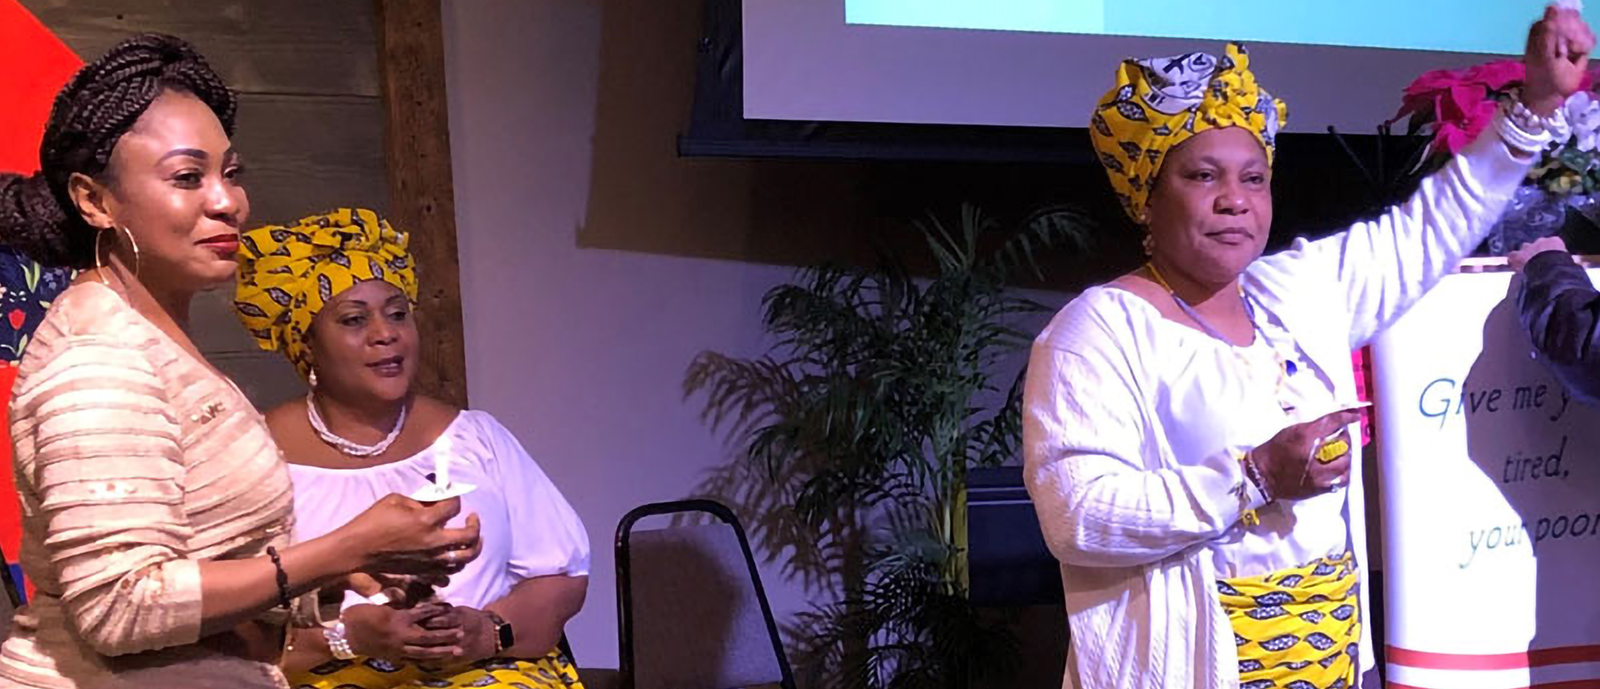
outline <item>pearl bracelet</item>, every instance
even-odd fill
[[[1519,98],[1502,106],[1503,116],[1495,118],[1493,126],[1506,144],[1524,152],[1537,153],[1554,143],[1564,142],[1571,137],[1571,128],[1565,116],[1565,107],[1558,107],[1550,115],[1542,116],[1532,112]]]

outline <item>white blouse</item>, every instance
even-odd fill
[[[521,580],[548,575],[587,576],[591,550],[585,529],[573,509],[512,434],[487,412],[462,410],[442,435],[451,439],[451,482],[472,483],[478,488],[462,497],[462,511],[449,524],[459,528],[469,513],[479,515],[483,552],[439,591],[440,598],[452,604],[480,609],[504,596]],[[432,472],[439,441],[410,458],[374,467],[344,470],[290,464],[296,519],[294,540],[310,540],[338,528],[390,493],[409,495],[430,483],[426,476]],[[359,594],[348,593],[343,608],[366,602]]]
[[[1337,408],[1333,379],[1306,355],[1279,319],[1253,303],[1258,331],[1252,344],[1239,347],[1167,318],[1142,298],[1117,288],[1099,288],[1132,318],[1146,321],[1141,346],[1162,354],[1156,358],[1156,409],[1178,463],[1197,467],[1235,462],[1236,452],[1262,445],[1285,426],[1314,419]],[[1211,554],[1219,577],[1251,576],[1301,565],[1321,557],[1340,555],[1350,547],[1343,517],[1345,488],[1301,500],[1281,500],[1258,508],[1259,525],[1234,524],[1212,542]],[[1294,374],[1286,374],[1280,361],[1292,362]]]

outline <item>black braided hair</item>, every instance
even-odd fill
[[[116,143],[163,92],[170,90],[192,94],[211,108],[228,134],[232,136],[236,109],[236,96],[191,45],[175,37],[159,34],[140,34],[125,40],[75,74],[55,99],[40,147],[41,172],[28,176],[0,172],[0,243],[10,245],[44,264],[83,267],[92,262],[95,230],[84,221],[68,194],[68,181],[75,172],[103,179]]]

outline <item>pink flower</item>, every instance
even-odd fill
[[[1492,91],[1502,91],[1512,85],[1524,82],[1526,78],[1526,67],[1521,59],[1506,59],[1475,66],[1467,69],[1462,75],[1462,79],[1467,82],[1481,84]]]
[[[1391,121],[1397,121],[1409,115],[1415,114],[1432,117],[1437,111],[1439,94],[1462,82],[1462,73],[1456,70],[1434,70],[1421,75],[1403,90],[1402,106]]]
[[[1436,151],[1455,154],[1478,136],[1491,122],[1497,108],[1496,102],[1482,86],[1467,84],[1455,86],[1442,93],[1436,102],[1435,119],[1437,127],[1433,144]]]
[[[1450,87],[1459,83],[1463,80],[1464,70],[1457,70],[1442,69],[1425,72],[1416,79],[1404,91],[1407,95],[1422,93]]]
[[[1510,96],[1514,89],[1521,87],[1527,77],[1525,64],[1519,59],[1504,59],[1458,70],[1434,70],[1422,74],[1404,90],[1400,108],[1390,123],[1409,117],[1414,131],[1432,132],[1434,152],[1454,154],[1477,137],[1493,118],[1499,99]],[[1587,73],[1580,86],[1583,91],[1591,91],[1596,81],[1596,72]]]
[[[1526,68],[1520,60],[1500,60],[1460,70],[1435,70],[1423,74],[1405,89],[1400,109],[1392,122],[1410,115],[1414,125],[1430,126],[1434,134],[1433,146],[1436,152],[1456,153],[1479,134],[1493,118],[1498,96],[1521,84],[1526,76]]]

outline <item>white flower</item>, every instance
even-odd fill
[[[1572,143],[1581,151],[1587,152],[1594,151],[1600,140],[1600,103],[1588,91],[1580,91],[1570,96],[1565,105],[1565,117],[1571,129]]]

